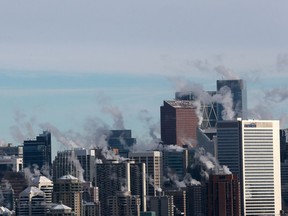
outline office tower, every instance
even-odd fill
[[[141,199],[141,203],[140,208],[141,211],[146,211],[146,197],[147,193],[146,184],[146,167],[145,163],[135,163],[134,161],[130,161],[130,182],[131,194],[134,195],[139,195]]]
[[[206,205],[207,202],[206,201],[207,197],[206,192],[206,187],[204,183],[204,185],[198,184],[200,185],[191,185],[187,186],[186,191],[186,197],[187,205],[186,203],[187,209],[187,216],[193,216],[206,215],[207,210]]]
[[[171,196],[173,197],[174,211],[175,215],[187,215],[186,208],[186,191],[184,190],[169,190],[164,192],[166,196]]]
[[[208,215],[211,216],[241,216],[240,191],[240,185],[236,175],[214,174],[216,175],[210,175],[207,189],[207,193]]]
[[[150,210],[155,212],[156,214],[156,216],[174,216],[174,207],[173,196],[157,196],[155,197],[150,197]]]
[[[23,159],[21,158],[19,158],[13,155],[14,156],[8,156],[0,155],[0,172],[2,172],[13,171],[18,172],[23,170]]]
[[[36,187],[32,186],[29,187],[24,190],[24,191],[20,193],[18,204],[18,216],[35,216],[33,215],[41,216],[45,216],[45,193]]]
[[[99,192],[99,188],[97,187],[93,187],[91,182],[84,182],[82,183],[83,189],[82,200],[82,211],[85,216],[100,216],[100,211]]]
[[[119,163],[118,161],[107,161],[106,163],[100,164],[96,164],[95,181],[96,179],[95,186],[99,188],[99,198],[101,205],[101,214],[105,216],[109,216],[107,200],[109,196],[115,196],[117,191],[130,191],[130,163],[128,162]]]
[[[73,209],[65,205],[60,201],[59,204],[54,206],[50,208],[48,212],[47,211],[46,216],[61,216],[59,215],[64,216],[75,216],[75,213],[71,210]]]
[[[76,148],[76,149],[57,152],[57,154],[54,161],[53,162],[53,179],[54,181],[62,176],[66,175],[68,173],[78,178],[82,181],[93,181],[94,172],[95,154],[95,150],[88,150],[81,148]]]
[[[67,206],[72,208],[72,211],[74,211],[76,216],[81,216],[82,206],[82,182],[77,178],[73,176],[69,175],[65,175],[54,182],[53,193],[53,202],[58,204],[61,200],[65,206],[66,204]]]
[[[228,121],[218,122],[217,134],[218,142],[218,159],[221,165],[227,165],[232,173],[239,175],[239,179],[241,184],[241,189],[242,207],[244,210],[244,215],[271,215],[279,214],[281,209],[281,194],[280,171],[280,158],[279,121],[261,120],[239,120],[237,121]]]
[[[133,136],[132,135],[131,130],[111,130],[109,131],[109,135],[107,138],[107,142],[109,146],[113,149],[117,150],[119,155],[122,157],[126,158],[128,157],[129,149],[133,147],[134,144],[136,144],[136,139],[131,137]]]
[[[108,198],[108,202],[109,216],[117,216],[121,215],[130,216],[140,216],[140,197],[136,195],[132,196],[130,191],[119,191],[121,192],[117,192],[115,196],[109,196]]]
[[[205,129],[198,127],[196,132],[198,147],[200,147],[204,148],[204,149],[215,157],[217,157],[217,147],[216,149],[217,143],[217,129],[215,128],[207,128]]]
[[[192,101],[178,100],[172,101],[164,101],[164,105],[160,107],[161,116],[160,114],[161,122],[161,138],[164,144],[175,144],[180,146],[187,145],[191,145],[196,146],[196,129],[198,126],[198,122],[199,120],[196,113],[196,107],[194,106]]]
[[[40,175],[41,176],[37,176],[32,179],[32,185],[36,187],[45,193],[46,203],[52,203],[52,198],[53,186],[53,182],[51,180],[44,176]]]
[[[234,120],[230,120],[228,121],[219,121],[217,125],[217,158],[220,164],[228,166],[230,171],[238,176],[239,180],[240,179],[242,178],[242,143],[241,133],[242,135],[241,128],[241,121]]]
[[[216,91],[204,91],[201,93],[197,92],[197,94],[191,91],[186,91],[188,92],[176,92],[175,95],[176,100],[186,100],[191,101],[195,103],[200,103],[201,108],[200,109],[200,110],[202,114],[202,121],[200,127],[201,128],[203,129],[212,128],[216,127],[218,119],[217,114],[217,104],[215,100],[212,100],[212,97],[216,95]]]
[[[163,169],[164,176],[169,176],[169,174],[178,175],[176,176],[180,179],[178,180],[182,180],[186,174],[188,165],[188,150],[184,149],[183,150],[175,149],[165,149],[162,151],[163,157],[163,166],[162,171]]]
[[[101,216],[100,205],[99,201],[98,203],[92,202],[83,202],[82,207],[82,209],[83,215],[88,216]]]
[[[150,196],[154,196],[158,195],[161,191],[162,175],[163,177],[162,170],[162,153],[159,151],[149,151],[145,152],[137,152],[129,153],[129,157],[134,160],[135,160],[135,163],[145,163],[146,169],[146,179],[147,177],[146,185],[147,195]]]
[[[24,141],[23,152],[23,156],[24,168],[27,167],[37,165],[40,170],[43,166],[50,167],[51,167],[51,133],[48,131],[44,131],[43,133],[36,137],[36,140],[26,140]]]
[[[224,95],[228,95],[230,92],[233,106],[231,107],[234,112],[234,115],[232,119],[227,119],[227,117],[225,111],[225,107],[226,105],[219,103],[218,102],[217,109],[217,114],[218,120],[234,120],[238,118],[246,119],[247,117],[247,94],[246,85],[244,81],[240,79],[241,80],[217,80],[217,94]]]
[[[282,209],[286,211],[288,210],[288,160],[285,160],[287,161],[281,163],[281,188],[282,204]]]
[[[13,146],[13,144],[9,143],[8,142],[7,146],[1,146],[0,149],[0,155],[11,156],[15,156],[19,158],[23,158],[23,146]]]
[[[280,170],[280,152],[279,129],[279,121],[261,120],[242,120],[242,154],[243,184],[244,206],[244,215],[279,215],[281,208],[281,193]]]

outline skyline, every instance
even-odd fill
[[[285,112],[288,97],[287,78],[288,63],[287,30],[285,21],[288,17],[286,10],[288,3],[284,1],[273,2],[256,0],[252,2],[231,2],[224,0],[213,2],[182,1],[181,3],[168,0],[138,2],[126,0],[119,2],[88,1],[84,3],[73,1],[55,1],[43,2],[30,0],[23,2],[2,2],[0,9],[0,87],[0,142],[20,144],[27,138],[33,138],[50,124],[54,126],[64,134],[73,136],[78,133],[84,136],[87,132],[87,122],[95,125],[95,119],[101,119],[99,124],[111,129],[118,129],[113,127],[117,122],[132,130],[133,136],[140,140],[149,140],[149,128],[154,127],[158,137],[160,110],[163,100],[173,99],[175,91],[192,88],[199,85],[206,90],[216,90],[216,79],[242,78],[247,81],[248,107],[253,117],[257,117],[256,112],[263,119],[280,119],[282,128],[288,128],[288,116]]]

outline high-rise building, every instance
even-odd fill
[[[60,201],[59,204],[51,207],[46,214],[46,216],[75,216],[75,213],[71,210],[73,209],[65,205]]]
[[[146,152],[137,152],[129,153],[129,157],[134,160],[135,160],[135,163],[144,163],[146,167],[146,179],[147,177],[146,185],[147,195],[150,196],[154,196],[158,195],[161,190],[162,178],[163,174],[162,173],[162,162],[163,164],[162,157],[162,152],[158,151],[148,151]]]
[[[173,196],[174,211],[175,215],[187,215],[186,208],[186,202],[187,204],[186,197],[186,191],[184,190],[167,190],[166,192],[165,190],[165,195],[168,196]]]
[[[198,95],[191,91],[187,91],[189,92],[176,92],[175,95],[176,100],[186,100],[191,101],[195,103],[200,103],[201,109],[200,107],[200,111],[202,114],[202,119],[201,123],[200,128],[204,129],[216,127],[218,119],[217,114],[217,105],[216,101],[211,99],[215,94],[216,96],[216,91],[206,91],[199,95]]]
[[[231,119],[231,115],[228,119],[227,113],[225,113],[225,107],[226,105],[219,103],[218,102],[217,109],[217,114],[218,120],[228,120],[234,120],[238,118],[246,119],[247,117],[247,93],[245,81],[240,79],[241,80],[217,80],[217,94],[224,95],[231,94],[232,104],[233,102],[232,108],[231,106],[233,113],[234,111],[234,115]]]
[[[241,214],[240,190],[240,185],[236,175],[215,174],[217,175],[210,175],[207,189],[207,193],[208,215],[211,216],[240,216]]]
[[[48,131],[44,131],[43,133],[36,137],[36,140],[26,140],[24,141],[23,152],[23,157],[24,167],[32,167],[33,165],[37,165],[40,170],[43,166],[50,167],[51,167],[51,133]]]
[[[155,197],[150,197],[150,210],[155,212],[156,214],[156,216],[174,216],[174,207],[173,196],[157,196]]]
[[[164,176],[168,176],[170,172],[176,175],[180,179],[178,180],[182,180],[186,174],[188,165],[188,150],[184,149],[178,150],[180,149],[165,149],[162,151],[163,159],[163,166],[162,171],[163,169]]]
[[[244,206],[244,215],[279,215],[281,208],[281,191],[280,168],[280,156],[279,125],[279,121],[265,120],[243,120],[241,125],[242,139],[242,159],[243,179],[242,177],[243,184]]]
[[[66,205],[71,208],[75,212],[75,216],[81,216],[82,208],[82,182],[77,178],[71,175],[65,175],[54,182],[53,191],[53,202],[58,204],[61,200],[65,206]]]
[[[53,182],[51,180],[44,176],[40,175],[41,176],[37,176],[32,179],[32,185],[36,187],[45,193],[46,203],[52,203],[52,198],[53,186]]]
[[[239,119],[236,121],[222,121],[218,122],[217,134],[218,144],[218,159],[221,165],[227,165],[233,174],[237,174],[240,181],[243,215],[275,215],[280,214],[281,206],[281,193],[280,170],[280,158],[279,121],[265,120],[243,120]]]
[[[132,138],[132,134],[131,130],[111,130],[109,131],[109,135],[107,138],[107,142],[110,147],[117,150],[119,155],[126,158],[128,157],[129,149],[133,147],[134,144],[136,144],[136,139],[134,138]]]
[[[207,211],[207,206],[206,208],[207,201],[206,203],[207,198],[206,191],[206,187],[205,185],[197,184],[198,185],[194,184],[195,185],[191,185],[187,186],[186,191],[186,197],[187,205],[186,203],[187,209],[186,209],[187,214],[185,215],[190,216],[195,216],[206,215]]]
[[[45,216],[45,193],[36,187],[32,186],[31,186],[27,188],[22,192],[20,194],[18,204],[18,211],[17,215],[20,216],[35,216],[33,215],[41,216]]]
[[[92,182],[93,180],[94,172],[95,154],[95,150],[89,150],[81,148],[77,148],[75,149],[58,152],[53,162],[53,179],[54,181],[59,178],[67,174],[68,173],[78,178],[82,181],[83,180]]]
[[[18,157],[13,155],[11,156],[6,156],[0,155],[0,172],[2,172],[13,171],[18,172],[23,170],[23,158],[18,158]]]
[[[0,149],[0,155],[11,156],[15,156],[19,158],[23,158],[23,147],[22,145],[18,146],[13,146],[13,144],[9,143],[8,142],[7,146],[1,146]]]
[[[196,145],[196,129],[198,126],[198,122],[199,120],[196,113],[196,108],[192,101],[178,100],[172,101],[164,101],[164,105],[160,107],[161,129],[161,138],[164,144],[175,144],[180,146],[187,145]]]
[[[242,152],[241,121],[233,120],[228,120],[226,121],[219,121],[217,125],[217,158],[220,164],[228,166],[230,171],[234,174],[236,174],[240,180],[242,177]]]
[[[96,165],[95,180],[96,180],[95,184],[99,189],[99,198],[101,205],[101,214],[105,216],[109,216],[107,200],[109,196],[115,196],[117,191],[130,191],[130,164],[129,162],[121,163],[117,162],[119,161],[107,161],[107,163],[97,164]]]
[[[129,191],[119,191],[121,192],[117,192],[115,196],[109,196],[107,202],[108,202],[109,216],[117,216],[121,215],[130,216],[140,216],[140,197],[137,195],[131,195],[131,192]]]

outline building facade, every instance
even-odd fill
[[[31,167],[35,165],[39,167],[39,169],[40,169],[45,166],[47,167],[51,167],[52,163],[51,158],[51,133],[48,131],[44,131],[43,133],[38,136],[37,136],[35,140],[26,140],[24,141],[23,150],[23,158],[24,168],[27,167]]]
[[[164,144],[170,144],[182,146],[185,145],[192,145],[196,146],[196,129],[198,126],[198,122],[199,120],[196,113],[196,108],[192,101],[178,100],[172,101],[164,101],[164,105],[160,107],[161,129],[161,138]]]

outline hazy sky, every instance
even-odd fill
[[[31,0],[0,1],[0,140],[7,142],[20,143],[23,136],[32,137],[31,123],[35,135],[43,130],[38,125],[44,122],[48,122],[63,131],[71,129],[78,131],[87,119],[100,118],[113,129],[113,115],[118,114],[123,116],[125,127],[132,129],[135,136],[144,136],[147,132],[145,125],[159,122],[159,108],[164,99],[172,99],[176,90],[185,81],[188,86],[195,82],[208,90],[214,90],[217,79],[238,77],[247,80],[248,94],[248,105],[255,118],[255,110],[263,118],[282,118],[282,127],[288,127],[286,112],[288,93],[287,83],[288,59],[288,12],[288,2],[284,0],[272,1],[263,0],[243,1],[220,0],[214,1],[203,0],[199,1],[193,0],[150,0],[140,1],[134,0],[106,1],[52,0],[46,1]],[[138,117],[144,114],[149,117],[149,123]]]

